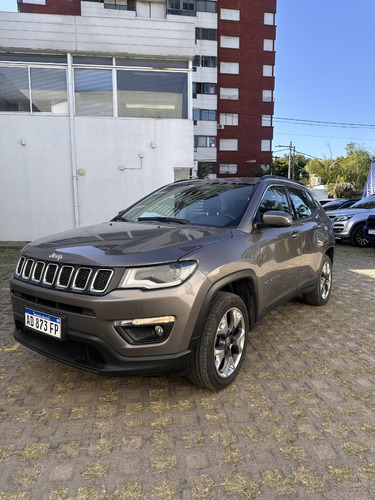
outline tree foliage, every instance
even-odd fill
[[[348,197],[343,193],[351,193],[351,196],[356,196],[362,192],[370,171],[371,162],[375,161],[375,155],[364,148],[354,143],[349,143],[346,147],[347,156],[337,157],[336,159],[330,158],[316,159],[312,159],[307,162],[306,168],[310,175],[314,175],[321,178],[322,184],[328,185],[329,193],[338,197],[340,192],[342,197]]]

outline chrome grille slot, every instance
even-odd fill
[[[77,290],[81,291],[85,289],[87,286],[88,281],[92,271],[90,268],[79,268],[76,273],[73,284],[73,287],[72,285],[73,290]]]
[[[27,279],[29,279],[31,275],[31,271],[34,263],[34,260],[32,259],[27,259],[27,260],[24,267],[22,275],[22,278]]]
[[[32,276],[32,281],[36,282],[40,282],[42,277],[45,266],[45,263],[41,261],[37,261],[34,267],[33,273]]]
[[[47,266],[43,282],[43,284],[50,285],[52,285],[54,282],[58,269],[58,265],[56,264],[51,263],[47,265]]]
[[[18,262],[13,277],[35,286],[46,287],[53,289],[80,293],[89,294],[100,294],[105,293],[108,289],[112,278],[115,273],[113,269],[93,267],[82,267],[72,264],[64,264],[57,262],[49,262],[21,256]]]
[[[21,275],[22,269],[24,264],[26,260],[25,257],[21,256],[18,262],[15,274],[18,276]]]
[[[65,265],[61,267],[58,277],[56,286],[59,288],[67,288],[69,285],[71,277],[73,273],[74,268],[71,266],[67,266]]]
[[[113,270],[109,269],[99,269],[96,273],[94,277],[92,285],[90,289],[90,291],[98,293],[101,293],[105,291],[113,274]]]

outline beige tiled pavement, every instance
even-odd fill
[[[367,500],[375,496],[375,250],[337,245],[333,294],[327,307],[316,308],[295,300],[274,310],[250,335],[250,344],[241,375],[231,387],[218,394],[197,388],[182,378],[110,378],[93,375],[52,361],[17,344],[12,337],[12,320],[8,284],[8,279],[17,260],[17,249],[0,248],[0,500],[33,499],[89,500],[194,499],[314,499]]]

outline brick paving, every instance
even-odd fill
[[[182,378],[112,378],[97,376],[52,361],[17,344],[12,337],[12,318],[7,280],[17,261],[17,249],[0,248],[0,499],[70,500],[219,499],[314,499],[367,500],[375,496],[375,250],[337,245],[333,294],[327,307],[315,308],[295,299],[270,313],[250,335],[250,345],[241,374],[235,383],[223,392],[213,393],[197,388]]]

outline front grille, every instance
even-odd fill
[[[76,358],[77,357],[96,363],[104,364],[104,359],[96,348],[88,344],[70,339],[62,341],[38,333],[27,329],[17,321],[17,325],[25,335],[26,332],[28,339],[37,341],[60,351],[64,351],[68,357]]]
[[[114,272],[112,269],[88,267],[84,267],[55,263],[41,261],[21,256],[16,268],[15,275],[17,278],[35,285],[64,290],[85,293],[102,294],[107,290]]]

